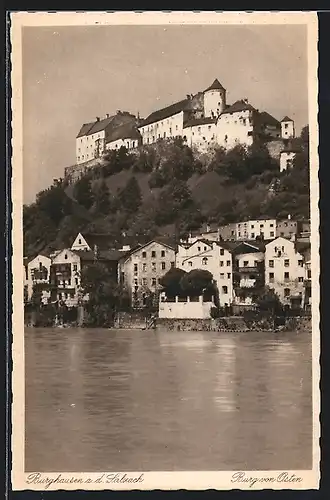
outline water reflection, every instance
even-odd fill
[[[309,334],[288,334],[277,340],[264,333],[170,332],[90,330],[30,330],[26,330],[26,470],[51,471],[156,470],[302,469],[311,467],[312,455],[311,343]]]

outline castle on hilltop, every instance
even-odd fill
[[[251,146],[257,139],[267,144],[272,155],[280,159],[281,170],[288,167],[294,156],[294,151],[290,145],[290,140],[295,137],[295,128],[293,120],[286,115],[281,122],[265,111],[259,111],[250,104],[247,99],[242,99],[231,104],[227,103],[226,90],[216,78],[213,83],[201,93],[187,95],[185,99],[153,112],[145,120],[135,116],[128,112],[117,111],[112,117],[108,113],[104,119],[97,117],[95,121],[83,124],[76,138],[76,166],[83,168],[98,159],[102,158],[107,151],[119,149],[123,147],[129,150],[135,149],[142,145],[148,145],[153,144],[160,140],[172,139],[180,136],[188,146],[202,151],[212,146],[221,146],[228,150],[238,144]],[[69,166],[66,170],[74,168]]]

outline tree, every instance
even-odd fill
[[[111,207],[111,204],[109,196],[109,190],[106,183],[104,179],[102,179],[100,183],[97,186],[95,190],[94,199],[94,204],[93,209],[95,213],[99,215],[102,214],[108,214]]]
[[[47,215],[53,223],[57,226],[64,216],[71,214],[72,202],[68,197],[63,189],[61,184],[56,184],[46,189],[39,192],[36,197],[36,207],[41,211]]]
[[[95,326],[108,326],[112,324],[114,314],[119,305],[125,300],[125,291],[114,279],[112,274],[104,263],[99,262],[95,262],[83,267],[81,274],[81,288],[84,295],[88,293],[88,302],[86,307],[91,319],[91,324]]]
[[[173,267],[159,280],[159,284],[163,287],[165,292],[167,296],[171,297],[178,296],[182,295],[181,280],[186,274],[184,270],[177,268]]]
[[[82,205],[87,209],[89,209],[92,205],[94,200],[94,196],[92,190],[91,184],[91,180],[87,175],[83,177],[75,184],[74,191],[74,196],[77,202]]]
[[[184,275],[180,281],[181,288],[187,295],[191,296],[195,296],[203,294],[204,292],[208,292],[215,291],[213,277],[212,273],[206,270],[196,269]]]
[[[134,175],[128,181],[126,185],[119,193],[118,198],[121,206],[125,211],[129,213],[133,213],[137,212],[142,202],[142,197],[140,187]]]
[[[274,316],[282,312],[282,306],[279,298],[277,294],[273,290],[268,287],[264,287],[259,296],[257,297],[256,304],[258,311],[262,313],[267,315]]]

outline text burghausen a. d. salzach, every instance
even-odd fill
[[[45,490],[54,485],[77,485],[78,488],[79,485],[94,484],[136,484],[144,482],[144,474],[140,474],[139,476],[131,476],[125,473],[104,473],[95,478],[87,477],[78,477],[59,474],[52,476],[36,472],[28,475],[25,482],[30,485],[35,484],[44,485]]]
[[[284,483],[288,485],[288,483],[295,484],[293,483],[298,483],[302,482],[302,478],[290,472],[290,473],[286,472],[282,472],[276,476],[262,476],[258,477],[254,476],[250,476],[245,473],[240,471],[233,474],[231,479],[231,483],[241,483],[247,485],[251,487],[259,483],[265,485],[275,483]]]

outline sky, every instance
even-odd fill
[[[307,83],[307,30],[305,25],[247,25],[243,26],[210,25],[160,26],[110,26],[24,27],[22,42],[23,66],[23,159],[24,203],[34,202],[36,193],[52,184],[54,178],[63,177],[65,167],[75,163],[75,139],[83,123],[94,121],[96,116],[105,117],[106,113],[114,114],[118,110],[129,111],[144,118],[152,112],[205,89],[217,78],[227,90],[227,102],[232,103],[238,99],[247,98],[252,105],[261,111],[266,110],[280,121],[286,114],[293,119],[298,133],[308,120]]]

